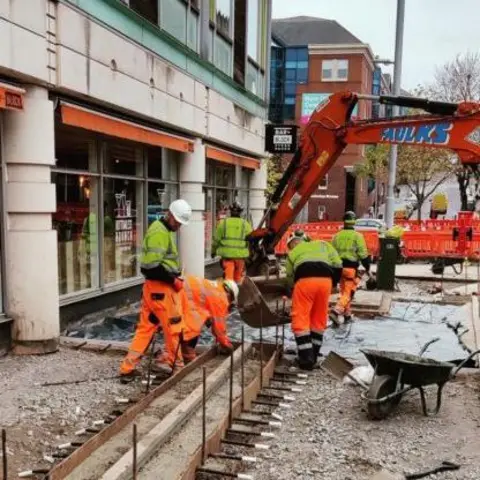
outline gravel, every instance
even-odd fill
[[[50,464],[43,462],[43,456],[51,454],[57,444],[74,440],[74,431],[89,425],[92,420],[97,420],[112,410],[116,397],[132,394],[134,387],[121,385],[117,379],[104,379],[117,375],[121,357],[117,355],[98,354],[66,349],[61,349],[58,353],[42,356],[8,356],[0,359],[0,426],[6,429],[7,435],[9,474],[13,477],[19,471],[39,467],[45,468]],[[48,382],[74,381],[99,378],[102,380],[75,384],[48,386],[39,385]]]
[[[438,416],[426,418],[422,414],[418,393],[414,392],[403,398],[397,412],[385,420],[378,422],[368,421],[359,388],[345,385],[318,370],[313,373],[304,391],[297,394],[297,400],[291,410],[283,411],[284,423],[281,434],[257,466],[255,477],[264,480],[308,480],[312,479],[345,480],[367,480],[384,468],[394,473],[411,473],[424,471],[439,465],[446,460],[462,464],[460,471],[442,473],[428,478],[468,480],[480,478],[480,450],[476,447],[480,433],[479,404],[480,376],[469,376],[447,384],[443,394],[444,404]],[[430,400],[433,392],[429,388]]]

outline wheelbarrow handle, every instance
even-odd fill
[[[450,378],[453,379],[458,373],[465,365],[466,363],[472,359],[472,358],[480,353],[480,349],[477,350],[473,352],[462,362],[456,368],[452,370]]]
[[[438,342],[440,339],[440,337],[435,337],[427,342],[421,349],[419,353],[419,356],[422,356],[426,351],[429,347],[431,345],[434,343]]]

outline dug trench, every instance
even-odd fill
[[[139,478],[175,478],[174,471],[175,466],[188,464],[190,450],[194,451],[201,436],[199,432],[189,434],[197,428],[199,404],[188,414],[189,400],[202,384],[203,368],[196,369],[162,395],[157,398],[134,419],[137,429],[137,444],[139,452],[139,465],[146,463],[145,467],[139,474]],[[112,438],[97,449],[65,478],[88,480],[130,478],[131,469],[129,465],[131,461],[132,435],[132,423],[131,422]],[[214,429],[215,422],[222,414],[222,406],[228,407],[228,396],[224,396],[225,388],[228,392],[228,369],[224,368],[229,362],[228,357],[216,356],[204,364],[208,380],[216,375],[222,367],[227,375],[223,375],[219,386],[213,389],[208,400],[209,417],[208,424]],[[244,380],[246,385],[259,373],[259,358],[257,350],[246,343],[245,352]],[[240,371],[239,352],[237,348],[236,355],[234,380],[235,386],[235,395],[239,394]],[[166,451],[166,461],[156,464],[156,459],[161,458]],[[173,450],[168,450],[177,442],[180,447]],[[142,450],[143,443],[148,444],[147,453]],[[154,446],[159,437],[164,439],[159,442],[158,449]],[[145,477],[143,472],[157,472]],[[175,428],[169,433],[169,429],[175,424]],[[169,423],[169,418],[173,418],[173,423]],[[180,462],[179,455],[183,455]],[[163,424],[167,425],[164,430]]]

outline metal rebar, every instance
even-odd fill
[[[233,350],[230,355],[230,371],[229,392],[229,427],[231,427],[233,419],[233,371],[234,367],[233,354]]]
[[[8,464],[7,457],[6,434],[6,430],[2,428],[2,449],[3,469],[3,480],[7,480],[7,468]]]
[[[133,480],[137,480],[137,426],[135,422],[133,425],[133,451],[132,476]]]
[[[146,393],[148,394],[150,390],[151,378],[151,369],[154,352],[156,344],[157,337],[157,333],[155,330],[155,333],[151,341],[151,352],[150,350],[148,365],[147,370],[147,374]]]
[[[227,472],[222,470],[217,470],[209,468],[199,467],[198,467],[196,472],[203,473],[210,475],[216,475],[224,477],[233,478],[239,478],[238,475],[239,474]]]
[[[243,459],[244,458],[240,455],[233,455],[222,453],[213,453],[209,455],[213,458],[223,459],[230,460],[242,461]]]
[[[203,367],[203,379],[202,402],[202,462],[202,466],[204,465],[206,458],[206,377],[207,379],[206,371],[206,367]]]
[[[244,353],[245,355],[244,348],[244,340],[245,338],[244,325],[242,325],[241,334],[241,407],[242,411],[244,410],[245,402],[245,387],[244,383],[245,378],[244,373],[245,366]]]
[[[238,441],[225,439],[222,439],[221,442],[222,443],[229,445],[234,445],[252,448],[255,448],[255,444],[254,444],[247,442]]]
[[[277,298],[276,303],[276,317],[275,336],[275,344],[276,350],[278,349],[279,335],[278,337],[279,329],[279,324],[278,320],[279,312],[279,301]]]
[[[275,402],[270,402],[259,400],[253,400],[251,403],[255,405],[269,406],[274,407],[278,407],[279,405],[279,403]]]
[[[283,356],[284,349],[285,343],[285,323],[282,323],[282,337],[280,357],[281,359]],[[284,295],[283,300],[283,309],[282,316],[285,317],[286,315],[286,298]]]

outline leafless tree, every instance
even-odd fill
[[[473,101],[480,102],[480,53],[469,53],[457,55],[455,59],[449,62],[437,69],[433,83],[423,90],[433,99],[451,102]],[[461,201],[461,210],[468,210],[468,197],[467,193],[470,183],[474,184],[477,202],[480,197],[480,170],[477,168],[458,166],[456,173]]]

